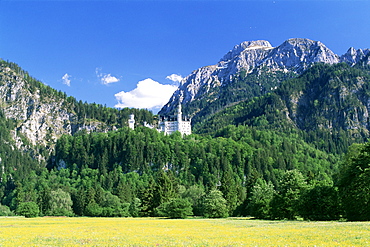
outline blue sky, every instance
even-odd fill
[[[307,38],[320,41],[340,56],[350,47],[361,48],[370,48],[370,1],[300,0],[271,1],[267,0],[257,1],[183,0],[168,1],[164,0],[80,1],[68,0],[62,1],[0,0],[0,58],[17,63],[34,77],[56,89],[63,91],[79,100],[99,103],[110,107],[125,106],[151,109],[155,112],[167,101],[178,83],[174,79],[186,76],[199,67],[216,64],[233,46],[245,41],[262,39],[268,41],[276,47],[289,38]]]

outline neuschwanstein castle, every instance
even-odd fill
[[[164,134],[169,135],[177,131],[178,131],[183,135],[190,135],[191,133],[191,119],[187,117],[182,115],[181,103],[178,107],[177,115],[169,116],[160,116],[160,119],[159,119],[157,131],[159,132],[163,132]],[[134,129],[135,125],[135,121],[134,116],[132,113],[129,120],[128,121],[130,129]],[[155,127],[150,125],[145,122],[144,122],[145,127],[153,128]]]

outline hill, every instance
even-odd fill
[[[184,197],[191,202],[194,214],[203,215],[202,198],[204,194],[216,188],[222,192],[225,199],[225,213],[232,215],[243,215],[247,213],[248,200],[252,188],[258,179],[269,181],[276,186],[286,170],[297,169],[310,179],[330,182],[338,170],[338,156],[319,150],[305,142],[294,131],[286,132],[243,126],[226,126],[218,129],[207,136],[192,135],[182,138],[179,133],[167,136],[145,127],[139,127],[132,131],[126,126],[128,114],[133,112],[143,120],[153,121],[153,117],[148,111],[125,109],[120,111],[93,104],[82,103],[35,80],[14,64],[2,61],[0,90],[4,94],[2,105],[3,114],[0,118],[3,122],[2,133],[3,140],[0,151],[2,168],[2,180],[0,181],[1,203],[13,212],[20,214],[31,205],[42,215],[80,215],[97,216],[158,215],[161,205],[175,198]],[[35,126],[37,131],[32,131]]]

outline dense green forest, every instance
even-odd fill
[[[296,170],[308,184],[316,183],[333,184],[331,178],[338,170],[338,158],[314,148],[302,141],[296,139],[295,134],[281,135],[267,131],[260,131],[250,127],[229,126],[212,136],[204,137],[193,135],[182,138],[179,133],[167,136],[145,127],[138,128],[134,131],[127,128],[107,133],[80,133],[74,136],[64,136],[58,140],[55,153],[48,166],[49,170],[41,167],[19,177],[23,184],[14,185],[14,190],[3,198],[3,203],[15,211],[20,204],[27,202],[35,202],[43,215],[54,214],[50,201],[68,201],[68,205],[59,206],[66,209],[70,215],[109,216],[124,216],[133,215],[152,216],[161,215],[161,208],[175,200],[186,199],[190,202],[191,214],[200,215],[208,215],[203,206],[205,193],[216,190],[220,192],[212,194],[224,199],[225,215],[249,215],[249,202],[253,187],[260,180],[267,181],[278,189],[286,170]],[[10,174],[3,176],[11,183]]]
[[[348,124],[356,122],[352,116],[350,123],[344,118],[327,128],[328,112],[349,112],[353,109],[360,109],[367,96],[367,88],[370,82],[368,72],[362,68],[352,68],[343,64],[329,66],[320,64],[313,67],[300,76],[283,82],[280,87],[263,95],[220,110],[206,121],[200,121],[194,126],[195,134],[183,137],[179,132],[168,136],[151,129],[139,126],[133,130],[126,127],[129,114],[134,112],[138,123],[145,121],[155,123],[155,117],[149,111],[130,109],[118,110],[95,104],[83,103],[49,88],[22,72],[18,72],[40,91],[43,86],[46,94],[58,95],[69,109],[77,114],[79,121],[94,119],[116,126],[116,130],[102,133],[81,131],[59,138],[52,153],[42,163],[29,151],[17,149],[11,134],[15,127],[15,120],[9,119],[1,112],[0,119],[0,149],[1,165],[0,196],[0,215],[18,214],[28,217],[52,215],[117,217],[160,216],[183,218],[191,215],[207,217],[250,216],[265,219],[282,219],[335,220],[342,218],[352,220],[369,220],[368,197],[368,154],[369,144],[352,144],[364,142],[367,135],[366,128],[347,129]],[[341,97],[342,93],[334,94],[339,90],[356,92],[355,96]],[[335,95],[327,101],[327,94]],[[308,95],[302,99],[296,95]],[[304,104],[292,104],[301,100]]]

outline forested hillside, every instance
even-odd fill
[[[39,172],[44,169],[52,156],[57,139],[64,134],[69,135],[84,133],[114,130],[128,125],[127,120],[130,114],[134,114],[139,124],[145,121],[152,123],[154,114],[146,110],[132,109],[126,108],[119,110],[93,103],[82,102],[44,84],[32,77],[15,63],[0,60],[0,103],[1,109],[0,114],[0,159],[1,171],[0,191],[1,203],[9,206],[14,205],[18,206],[21,200],[17,201],[14,196],[22,187],[27,185],[29,176],[33,176],[38,181]],[[28,197],[24,201],[31,201]]]
[[[22,186],[10,194],[5,196],[3,200],[12,210],[17,210],[17,203],[32,201],[36,203],[42,214],[55,214],[54,208],[50,204],[52,200],[61,201],[60,197],[67,197],[68,204],[59,205],[70,215],[109,216],[123,216],[134,215],[151,216],[162,215],[161,208],[175,200],[186,200],[191,211],[187,214],[206,215],[210,212],[205,211],[203,197],[208,191],[215,191],[212,195],[220,199],[225,198],[223,204],[225,208],[223,215],[246,215],[251,211],[248,207],[253,187],[257,181],[267,181],[278,188],[279,182],[284,176],[286,170],[298,169],[303,179],[312,184],[318,182],[332,185],[332,177],[338,170],[337,157],[318,150],[298,139],[296,134],[279,134],[268,131],[259,131],[254,128],[229,126],[216,133],[217,136],[205,137],[194,135],[182,138],[180,134],[165,136],[157,131],[142,127],[133,131],[127,128],[112,132],[102,133],[79,134],[74,136],[63,136],[57,143],[55,154],[48,167],[49,171],[41,168],[33,172],[23,179]]]
[[[341,153],[346,152],[349,145],[356,142],[364,142],[368,139],[369,129],[370,75],[366,67],[351,67],[345,63],[333,65],[318,64],[309,69],[299,77],[285,81],[277,89],[261,97],[256,97],[251,100],[245,100],[231,107],[224,108],[206,121],[200,122],[194,126],[194,131],[201,133],[212,133],[226,125],[244,125],[253,126],[259,129],[267,129],[282,132],[290,132],[293,128],[307,143],[312,143],[319,149],[332,153]]]
[[[165,216],[173,218],[183,218],[191,215],[209,217],[219,217],[249,215],[259,218],[280,219],[295,219],[301,217],[314,220],[331,220],[345,217],[352,220],[367,219],[368,215],[366,210],[357,215],[353,213],[356,205],[350,204],[355,196],[365,194],[367,173],[352,172],[352,168],[359,164],[366,170],[366,146],[354,146],[344,159],[343,156],[350,144],[365,141],[368,135],[367,118],[369,75],[366,67],[353,68],[345,64],[329,65],[317,64],[298,77],[284,81],[279,87],[270,88],[270,92],[244,100],[216,112],[211,118],[200,121],[194,126],[194,134],[184,137],[177,133],[167,136],[153,129],[137,126],[134,131],[126,126],[129,113],[134,113],[139,124],[143,121],[155,123],[155,118],[149,111],[130,109],[117,110],[94,104],[83,103],[45,86],[12,64],[3,62],[2,84],[29,83],[28,90],[48,98],[61,99],[63,108],[81,128],[71,133],[65,133],[57,138],[55,146],[32,145],[19,127],[20,119],[5,113],[17,104],[15,100],[6,100],[3,104],[4,114],[0,116],[1,138],[0,153],[2,169],[0,185],[0,215],[18,214],[30,217],[42,215],[91,216]],[[234,88],[247,88],[250,83],[240,77]],[[93,122],[98,122],[109,128],[85,128]],[[363,185],[365,189],[352,194],[348,191],[359,185]],[[19,78],[12,81],[10,73],[16,73]],[[263,77],[267,84],[269,77]]]

